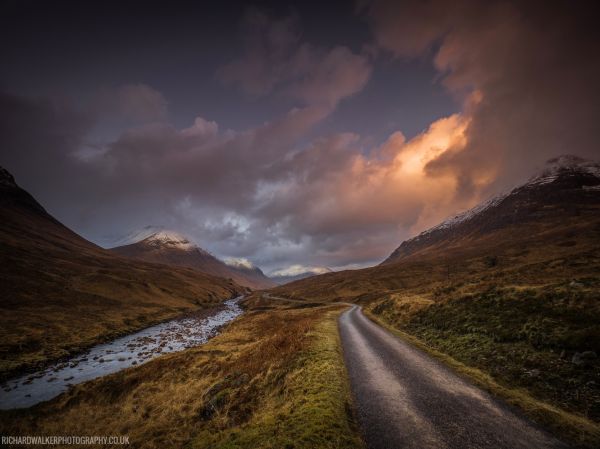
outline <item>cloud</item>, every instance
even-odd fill
[[[341,134],[319,139],[308,148],[273,166],[270,175],[273,189],[263,188],[264,202],[259,197],[256,202],[262,205],[255,215],[279,223],[277,232],[282,238],[301,241],[300,236],[309,237],[303,244],[324,265],[339,266],[358,261],[377,260],[398,242],[399,238],[421,230],[436,223],[458,208],[466,208],[479,198],[471,197],[465,200],[455,197],[459,180],[454,173],[428,175],[428,165],[442,155],[462,151],[465,144],[465,132],[470,122],[458,114],[434,122],[428,130],[408,141],[399,133],[394,133],[380,147],[365,151],[361,146],[361,138],[354,134]],[[487,178],[483,177],[479,182],[486,186]]]
[[[281,19],[273,19],[258,10],[250,10],[245,16],[243,23],[245,50],[241,57],[221,67],[217,73],[218,78],[227,85],[238,85],[245,92],[251,95],[260,96],[278,91],[307,105],[319,104],[334,107],[339,101],[360,91],[368,81],[372,68],[367,56],[354,53],[346,46],[337,46],[330,49],[319,48],[302,41],[296,17],[288,17]]]
[[[229,257],[224,259],[224,262],[228,265],[237,268],[247,269],[251,270],[255,268],[256,268],[254,264],[246,258],[239,258]]]
[[[324,267],[320,267],[306,266],[299,264],[293,264],[286,268],[276,270],[272,271],[269,275],[274,277],[295,276],[307,273],[320,274],[331,272],[331,270]]]
[[[145,84],[127,84],[111,88],[103,88],[94,96],[92,108],[100,117],[112,117],[113,120],[122,120],[136,122],[150,122],[163,120],[167,117],[168,107],[168,103],[164,97],[160,92]]]
[[[50,189],[55,193],[47,202],[66,223],[106,244],[115,237],[153,222],[188,233],[218,255],[250,258],[254,261],[281,266],[295,259],[336,267],[359,261],[376,260],[384,256],[397,241],[403,229],[418,226],[421,221],[432,222],[457,205],[451,200],[456,181],[452,175],[425,176],[427,164],[443,153],[460,148],[466,123],[459,115],[435,122],[426,132],[408,141],[399,133],[394,134],[380,147],[365,149],[360,135],[344,133],[318,138],[307,145],[303,144],[306,134],[329,114],[328,108],[313,106],[295,109],[260,126],[244,131],[220,130],[217,123],[198,117],[191,126],[180,129],[169,123],[149,123],[130,128],[88,158],[72,157],[85,143],[86,128],[77,126],[79,116],[66,114],[64,120],[73,122],[69,129],[57,115],[42,111],[54,109],[48,104],[29,104],[26,99],[13,98],[4,108],[24,112],[13,119],[26,124],[5,133],[20,136],[11,149],[25,149],[18,174],[31,173],[32,162],[38,153],[47,150],[48,138],[63,126],[67,135],[52,146],[52,164],[36,183],[26,176],[25,188],[33,187],[33,194]],[[12,170],[19,160],[17,151],[3,155],[3,162]],[[59,176],[70,191],[56,190]],[[50,123],[30,119],[47,115],[54,117]]]
[[[497,174],[496,180],[489,183],[489,192],[504,187],[529,174],[533,167],[539,167],[545,160],[558,154],[573,153],[589,157],[597,156],[600,130],[596,124],[600,111],[600,89],[597,80],[600,75],[600,60],[594,56],[598,34],[585,5],[575,7],[566,2],[505,1],[479,2],[475,0],[460,0],[450,3],[440,0],[399,2],[376,0],[371,3],[369,15],[378,44],[398,57],[432,56],[445,84],[452,93],[463,98],[475,94],[479,99],[474,103],[465,102],[463,114],[469,117],[470,123],[466,135],[467,142],[464,151],[444,154],[430,163],[429,174],[453,171],[460,177],[459,194],[470,195],[475,191],[482,172]]]
[[[595,158],[600,130],[594,121],[600,116],[599,71],[593,40],[581,34],[597,32],[572,11],[562,12],[552,4],[539,11],[527,3],[458,1],[449,7],[446,2],[433,0],[426,2],[372,2],[368,11],[379,50],[372,52],[382,64],[385,58],[432,58],[447,89],[460,100],[460,112],[436,120],[420,134],[408,140],[399,129],[378,145],[353,131],[314,136],[317,127],[330,117],[339,101],[360,90],[368,80],[375,61],[344,47],[321,48],[302,41],[296,18],[275,20],[257,12],[246,19],[247,46],[243,55],[217,72],[220,79],[252,95],[288,95],[295,105],[286,112],[248,130],[227,130],[208,117],[198,117],[184,128],[167,121],[164,97],[149,87],[118,88],[104,111],[129,111],[120,113],[129,126],[115,138],[92,144],[89,140],[90,129],[108,117],[81,112],[61,103],[1,95],[0,114],[3,139],[2,162],[65,223],[97,241],[157,222],[193,236],[200,244],[220,256],[246,258],[268,269],[291,265],[340,267],[377,262],[387,256],[400,242],[525,177],[546,159],[565,152]],[[139,114],[138,105],[148,104],[148,115]]]

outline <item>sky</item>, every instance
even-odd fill
[[[316,2],[297,1],[143,2],[54,2],[3,0],[0,9],[0,163],[61,222],[104,248],[144,226],[160,226],[186,234],[218,257],[249,259],[267,272],[300,266],[325,266],[337,269],[374,265],[386,258],[402,241],[522,181],[558,154],[573,154],[597,160],[600,110],[598,35],[592,2],[467,0]]]

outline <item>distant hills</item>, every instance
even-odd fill
[[[326,267],[305,267],[301,265],[293,265],[285,269],[276,270],[270,273],[269,276],[277,285],[281,285],[314,276],[332,272],[332,270]]]
[[[113,248],[110,251],[125,257],[151,262],[160,263],[173,266],[188,267],[210,275],[233,279],[238,284],[254,289],[263,289],[275,286],[275,282],[266,277],[259,268],[246,261],[243,263],[235,259],[230,259],[229,264],[220,260],[194,243],[190,238],[174,231],[149,227],[133,235],[131,243]]]

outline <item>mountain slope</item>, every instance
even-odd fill
[[[578,215],[582,209],[597,206],[600,187],[600,164],[572,156],[562,156],[550,160],[544,170],[524,184],[505,194],[499,195],[472,209],[447,220],[413,238],[402,243],[382,264],[394,263],[410,255],[448,248],[455,242],[465,238],[475,239],[509,227],[544,220],[559,220],[563,216]]]
[[[380,295],[399,289],[416,289],[420,291],[429,291],[452,280],[466,282],[483,276],[495,279],[505,278],[507,282],[544,282],[598,274],[597,259],[600,246],[600,175],[599,164],[570,157],[562,157],[550,161],[549,167],[529,182],[467,213],[445,222],[404,243],[381,265],[360,270],[351,270],[326,274],[284,285],[273,290],[284,296],[353,300]]]
[[[600,322],[600,175],[598,164],[573,158],[553,159],[547,169],[527,183],[494,200],[403,243],[385,263],[371,268],[326,274],[284,285],[270,291],[271,295],[309,301],[352,301],[361,304],[370,316],[438,354],[443,359],[495,393],[520,406],[532,418],[554,430],[560,437],[574,442],[574,447],[597,447],[600,440]]]
[[[113,248],[110,251],[125,257],[151,262],[155,262],[173,266],[188,267],[210,275],[233,279],[238,284],[255,289],[260,289],[272,287],[276,284],[266,277],[258,267],[250,267],[239,264],[233,265],[228,265],[193,243],[186,237],[174,231],[156,230],[147,235],[139,234],[143,238],[130,244]]]
[[[16,184],[10,173],[0,167],[0,378],[14,371],[32,367],[63,356],[101,341],[201,307],[215,306],[225,299],[241,293],[243,288],[231,281],[199,273],[192,270],[142,262],[136,262],[120,257],[93,244],[74,233],[48,214],[34,198]]]

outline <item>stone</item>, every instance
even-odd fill
[[[577,351],[573,356],[571,360],[572,363],[578,366],[582,366],[586,367],[592,365],[593,361],[597,359],[597,354],[593,351],[585,351],[581,353]]]

